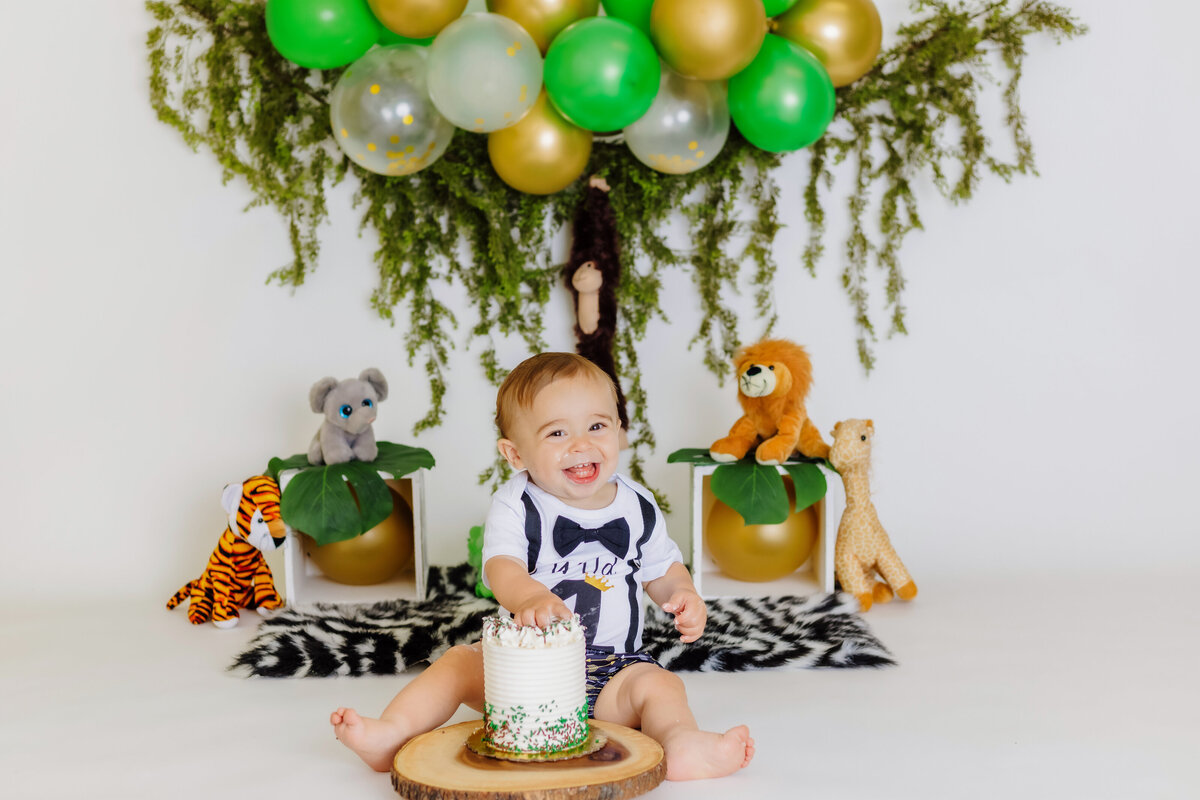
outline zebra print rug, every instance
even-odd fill
[[[474,571],[468,564],[447,568],[431,567],[426,601],[391,601],[368,605],[316,605],[300,610],[287,609],[260,624],[257,635],[229,669],[247,677],[305,677],[394,675],[437,658],[447,648],[479,639],[483,618],[498,611],[494,601],[473,596]],[[896,663],[886,648],[874,637],[857,611],[857,602],[844,594],[805,597],[733,598],[708,600],[708,622],[702,639],[692,644],[680,643],[671,617],[650,603],[643,636],[644,650],[673,671],[739,671],[775,668],[838,668],[890,666]]]

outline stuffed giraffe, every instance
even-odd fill
[[[869,476],[871,445],[874,429],[872,420],[851,419],[837,423],[831,434],[833,441],[829,459],[840,474],[845,488],[846,506],[839,525],[835,548],[835,575],[844,590],[856,596],[863,611],[869,610],[873,602],[886,603],[893,599],[893,589],[903,600],[912,600],[917,594],[917,588],[893,547],[870,499]],[[886,582],[873,581],[876,570]]]

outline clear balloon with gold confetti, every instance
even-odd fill
[[[516,124],[532,107],[542,87],[543,59],[532,37],[519,25],[508,17],[490,13],[466,15],[448,25],[429,47],[428,82],[430,97],[442,115],[458,127],[475,132],[491,132]]]
[[[688,79],[663,66],[659,91],[651,107],[642,117],[624,129],[625,141],[630,150],[641,162],[658,171],[669,174],[685,174],[696,170],[711,162],[724,146],[731,124],[724,81],[703,81]]]
[[[426,79],[427,68],[426,49],[414,45],[398,44],[374,49],[355,62],[343,73],[330,96],[330,112],[334,137],[341,149],[359,166],[378,174],[397,176],[412,174],[432,164],[444,153],[456,129],[437,109],[429,98]]]

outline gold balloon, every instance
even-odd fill
[[[845,86],[855,81],[871,69],[879,52],[882,39],[882,23],[877,9],[871,0],[799,0],[794,6],[771,22],[773,32],[796,43],[813,53],[827,69],[835,87]]]
[[[808,560],[818,535],[818,518],[815,505],[789,515],[784,522],[776,524],[746,525],[741,515],[723,502],[717,501],[710,511],[704,531],[704,538],[714,562],[728,576],[740,581],[761,582],[776,580],[792,573]],[[789,497],[795,496],[788,483]]]
[[[661,58],[675,71],[689,78],[708,81],[727,79],[748,66],[758,53],[767,32],[767,22],[762,0],[655,0],[650,15],[651,37]]]
[[[559,32],[574,22],[587,17],[596,16],[599,6],[599,0],[487,0],[487,11],[508,17],[522,26],[532,37],[544,56],[550,44]]]
[[[488,134],[488,150],[491,163],[501,178],[511,187],[525,193],[542,195],[558,192],[580,177],[586,168],[590,158],[593,134],[570,123],[554,108],[543,89],[531,110],[515,125]]]
[[[321,546],[305,534],[300,534],[305,551],[326,577],[334,582],[352,585],[369,585],[384,582],[408,565],[413,556],[414,540],[413,514],[411,507],[393,487],[391,492],[394,505],[392,514],[377,526],[354,538]]]
[[[417,39],[433,36],[448,24],[462,15],[468,0],[368,0],[369,5],[379,22],[394,33],[410,38]]]

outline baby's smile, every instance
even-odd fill
[[[569,480],[577,484],[587,484],[595,480],[599,472],[599,465],[593,462],[587,462],[567,468],[563,470]]]

